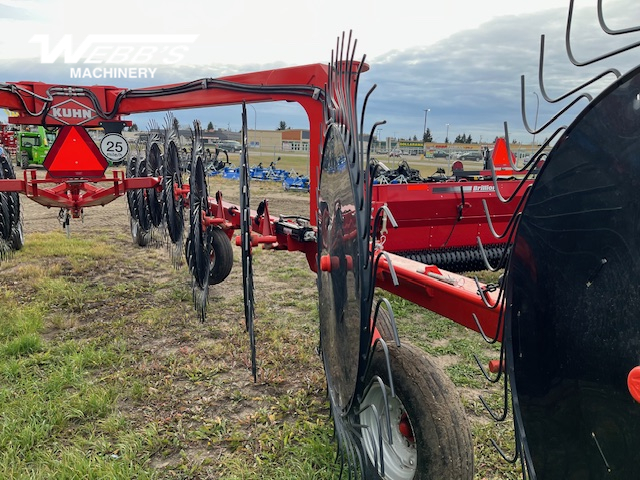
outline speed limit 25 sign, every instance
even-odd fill
[[[109,133],[103,137],[100,143],[100,152],[109,160],[115,161],[123,159],[129,153],[129,146],[127,141],[122,135],[115,133]]]

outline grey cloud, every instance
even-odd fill
[[[455,34],[433,45],[391,51],[370,60],[370,70],[361,76],[360,99],[375,82],[377,89],[369,99],[365,121],[366,131],[375,121],[386,120],[382,136],[421,137],[424,123],[424,108],[430,108],[427,125],[437,141],[443,141],[449,124],[449,139],[461,134],[471,135],[474,140],[490,140],[504,134],[504,122],[509,126],[510,138],[527,144],[533,136],[525,130],[521,115],[520,77],[524,74],[526,111],[529,124],[541,126],[555,115],[569,100],[550,104],[544,101],[538,83],[540,36],[545,34],[544,88],[550,97],[558,98],[607,68],[614,67],[624,72],[638,64],[637,52],[629,52],[593,65],[579,68],[572,65],[567,56],[564,41],[567,11],[565,7],[529,15],[500,17],[475,29]],[[75,84],[111,84],[130,89],[288,66],[282,63],[260,64],[159,67],[155,79],[96,81],[73,80]],[[638,40],[638,35],[608,36],[599,29],[594,8],[576,10],[571,38],[575,55],[581,59],[597,56]],[[69,83],[69,66],[63,64],[41,65],[36,60],[4,62],[2,81],[39,80],[49,83]],[[283,103],[255,105],[248,113],[249,121],[264,129],[276,128],[282,119],[293,128],[308,128],[306,116],[302,110]],[[240,107],[219,107],[177,112],[178,119],[186,124],[197,116],[204,122],[240,130]],[[634,0],[606,3],[606,18],[617,29],[640,23],[640,9]],[[549,133],[559,126],[568,124],[586,103],[582,101],[547,128]],[[615,78],[610,75],[586,90],[594,96]],[[366,53],[366,45],[360,44],[358,49]],[[539,103],[537,124],[535,118],[538,98]],[[141,124],[146,117],[138,115]],[[327,45],[327,58],[332,47]]]
[[[532,137],[524,128],[522,118],[520,77],[524,74],[526,111],[530,126],[534,126],[537,100],[532,92],[536,92],[539,98],[538,127],[546,122],[576,95],[561,103],[549,104],[543,100],[538,83],[538,68],[540,49],[540,36],[544,33],[546,41],[543,82],[545,91],[556,99],[611,66],[624,72],[638,63],[633,53],[617,56],[592,66],[577,68],[570,63],[564,44],[567,10],[563,8],[525,16],[507,16],[498,18],[475,29],[459,33],[428,47],[418,47],[403,51],[391,51],[373,61],[366,81],[379,84],[375,99],[370,100],[370,111],[384,116],[388,123],[382,135],[422,136],[424,109],[429,107],[428,126],[437,141],[443,141],[449,124],[449,139],[464,133],[478,140],[481,134],[484,140],[492,140],[495,136],[504,134],[504,121],[508,124],[511,138],[527,143]],[[575,11],[571,39],[575,55],[585,58],[607,52],[633,42],[633,35],[618,39],[605,35],[598,26],[595,7]],[[628,8],[630,1],[609,4],[606,15],[621,28],[629,26]],[[583,101],[552,124],[550,130],[570,121],[587,102]],[[595,96],[615,78],[609,75],[586,90]]]

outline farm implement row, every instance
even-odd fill
[[[22,246],[19,194],[48,207],[59,207],[69,219],[81,216],[85,208],[104,204],[126,195],[134,241],[143,247],[160,230],[174,246],[174,261],[185,259],[191,276],[194,304],[200,320],[206,320],[209,286],[225,281],[231,270],[234,242],[241,250],[245,322],[251,346],[251,374],[257,377],[252,249],[260,246],[303,253],[317,276],[320,342],[332,415],[344,477],[394,479],[473,479],[473,445],[468,421],[451,381],[426,353],[399,337],[390,303],[376,293],[388,291],[478,332],[489,343],[501,343],[500,358],[483,371],[490,381],[504,384],[503,412],[488,411],[495,420],[505,420],[512,411],[516,445],[512,462],[520,462],[524,479],[637,479],[640,442],[640,331],[637,326],[638,238],[640,119],[637,115],[640,67],[623,74],[609,70],[617,78],[595,98],[580,93],[589,103],[569,126],[559,127],[523,167],[517,166],[509,149],[508,128],[496,144],[486,169],[468,173],[459,167],[414,182],[407,164],[401,182],[389,181],[388,169],[373,160],[363,134],[365,108],[358,109],[358,78],[369,69],[365,61],[355,61],[355,41],[341,37],[328,65],[307,65],[135,90],[106,87],[60,86],[34,82],[0,84],[0,104],[19,114],[9,119],[16,124],[42,125],[59,131],[45,162],[45,178],[28,169],[17,179],[10,161],[0,155],[0,234],[5,255]],[[220,105],[242,105],[242,148],[238,170],[240,204],[227,203],[220,192],[210,192],[199,121],[194,122],[188,175],[182,170],[174,118],[168,113],[165,129],[149,136],[143,154],[128,157],[126,170],[106,175],[107,155],[87,135],[85,128],[102,126],[117,150],[126,114]],[[289,100],[302,105],[310,124],[309,217],[272,215],[266,198],[251,210],[251,172],[247,135],[246,103]],[[480,268],[502,272],[499,283],[490,286],[463,274]],[[522,78],[523,120],[529,131],[538,133],[549,126],[562,112],[536,131],[526,123]],[[62,109],[79,112],[63,118],[54,114]],[[600,1],[597,10],[605,29]],[[571,27],[572,1],[566,31]],[[593,61],[614,56],[620,49]]]
[[[285,191],[291,190],[296,191],[309,192],[310,185],[308,176],[300,175],[296,172],[277,168],[274,161],[267,167],[263,167],[260,163],[249,168],[249,175],[250,179],[258,181],[269,181],[281,183]],[[220,175],[223,179],[239,180],[241,171],[239,167],[226,165],[219,169],[209,169],[209,176],[213,176]]]

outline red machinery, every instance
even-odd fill
[[[555,243],[554,232],[562,231],[555,218],[572,217],[571,201],[574,197],[588,204],[596,187],[575,182],[569,194],[564,193],[562,159],[539,171],[557,171],[546,183],[531,180],[531,169],[519,180],[505,141],[498,141],[487,170],[466,174],[456,167],[453,175],[396,185],[373,185],[374,172],[362,148],[355,109],[358,76],[369,68],[362,62],[353,62],[349,46],[345,56],[329,66],[316,64],[132,90],[101,86],[59,86],[30,81],[0,85],[0,105],[18,113],[10,122],[60,127],[59,135],[45,162],[46,176],[38,179],[37,170],[26,170],[19,180],[3,156],[0,183],[0,237],[12,248],[16,248],[14,228],[19,222],[18,192],[45,206],[65,209],[71,217],[79,216],[85,207],[104,205],[127,194],[135,240],[142,246],[150,229],[165,223],[172,243],[185,255],[193,281],[195,302],[204,320],[209,285],[224,281],[232,266],[229,240],[238,229],[237,243],[242,250],[246,321],[252,344],[252,362],[255,374],[251,248],[262,243],[277,249],[303,252],[318,277],[321,343],[332,411],[341,448],[347,448],[349,469],[366,478],[433,478],[457,480],[473,477],[471,436],[458,398],[448,391],[446,376],[426,360],[419,363],[429,370],[409,376],[402,370],[425,352],[390,344],[397,333],[392,315],[384,315],[372,297],[377,286],[499,341],[508,338],[507,361],[497,365],[498,376],[508,367],[511,381],[526,372],[534,374],[541,347],[536,343],[539,333],[516,320],[536,310],[553,319],[558,312],[547,308],[542,291],[547,278],[536,275],[552,268],[539,258],[546,248],[556,256],[570,251],[581,227],[576,222],[567,242]],[[243,141],[240,206],[224,201],[220,192],[208,195],[199,145],[199,124],[195,123],[189,183],[183,185],[178,149],[168,126],[164,139],[149,139],[144,158],[131,158],[125,171],[106,176],[107,161],[84,128],[102,126],[108,134],[119,134],[124,124],[123,117],[130,114],[233,104],[243,104]],[[265,200],[254,210],[249,209],[246,103],[289,100],[300,104],[308,114],[310,129],[310,219],[271,216]],[[536,403],[535,393],[520,386],[520,399],[528,408],[524,422],[515,404],[518,453],[529,473],[536,463],[549,468],[532,450],[543,449],[544,436],[533,421],[546,406]],[[483,267],[487,261],[504,268],[504,258],[513,258],[519,268],[510,271],[508,288],[484,284],[454,272]],[[626,245],[610,232],[617,228],[614,221],[594,247],[601,264],[589,266],[586,284],[589,288],[609,262],[604,240]],[[572,291],[560,271],[554,270],[558,305],[584,292]],[[570,309],[560,308],[564,315],[556,323],[576,334]],[[440,421],[456,428],[442,436],[431,436]],[[522,433],[523,424],[539,436],[531,445]],[[625,183],[630,162],[621,162],[618,182]],[[183,208],[189,206],[188,234],[183,240]],[[527,227],[522,239],[512,237],[519,220]],[[567,438],[580,443],[587,456],[596,457],[583,438]],[[575,215],[599,215],[598,208],[581,207]],[[625,470],[628,465],[613,454],[600,452],[603,458],[612,458]],[[523,208],[532,190],[539,193],[528,211]],[[561,142],[566,150],[578,143],[573,136]],[[597,426],[592,429],[608,441],[613,437]],[[437,409],[437,420],[429,425],[430,409]],[[514,359],[513,352],[520,347],[527,356]],[[631,442],[623,448],[636,445],[636,433],[628,432]],[[553,198],[560,208],[548,215]],[[603,211],[617,211],[619,205],[606,205]],[[570,457],[580,464],[585,455],[577,454]],[[558,338],[547,334],[545,341],[551,344]],[[574,133],[588,138],[577,125]],[[589,172],[599,167],[594,162],[588,164]],[[586,351],[592,346],[587,342],[579,347]],[[572,402],[579,402],[581,396],[572,394]],[[522,308],[511,315],[513,304]],[[559,366],[545,364],[549,371]]]
[[[17,149],[17,142],[16,138],[15,133],[8,124],[0,123],[0,144],[11,156],[15,156]]]
[[[159,225],[159,214],[165,215],[171,241],[182,249],[182,207],[189,205],[191,218],[185,251],[194,282],[194,296],[204,318],[208,285],[223,281],[231,267],[228,239],[239,229],[244,258],[250,259],[250,247],[265,242],[277,249],[304,251],[311,269],[318,271],[318,252],[316,218],[322,146],[325,142],[327,110],[327,85],[335,66],[316,64],[133,90],[102,86],[63,86],[34,82],[24,82],[0,85],[0,105],[19,114],[9,119],[14,124],[39,124],[59,128],[58,136],[45,162],[46,175],[42,179],[35,170],[24,170],[22,178],[16,178],[4,159],[6,173],[0,181],[0,193],[12,217],[3,223],[15,225],[19,210],[15,196],[19,193],[47,207],[59,207],[67,212],[67,219],[80,216],[84,208],[108,203],[123,195],[128,196],[134,236],[141,245],[146,242],[144,233],[153,225]],[[240,207],[226,202],[219,193],[209,197],[201,177],[196,145],[192,149],[192,171],[189,185],[182,185],[176,145],[167,136],[162,149],[159,142],[148,144],[147,158],[130,161],[126,172],[114,171],[111,176],[104,175],[108,162],[84,129],[101,126],[108,132],[118,134],[124,125],[123,116],[136,113],[267,101],[295,101],[307,111],[310,128],[310,220],[271,217],[265,200],[256,211],[248,211],[248,190]],[[452,178],[447,181],[400,185],[377,185],[373,191],[373,205],[386,211],[397,218],[400,229],[386,233],[385,255],[377,264],[377,284],[382,287],[471,328],[492,332],[497,331],[499,313],[482,303],[496,295],[490,292],[480,297],[476,282],[437,267],[395,255],[393,251],[444,249],[461,270],[468,264],[456,256],[463,252],[479,251],[475,244],[477,234],[488,244],[497,244],[486,224],[486,212],[492,212],[496,229],[504,228],[513,214],[499,202],[499,197],[514,194],[514,182],[473,181]],[[365,63],[341,63],[353,72],[361,73],[368,69]],[[341,267],[321,267],[332,279]],[[252,310],[246,311],[253,346]],[[202,259],[202,248],[210,248],[210,259]],[[250,277],[251,267],[243,260],[243,268]],[[252,285],[245,286],[245,293],[252,296]],[[410,218],[416,212],[428,220]],[[358,81],[355,73],[345,84]],[[474,265],[481,259],[477,253]]]
[[[246,325],[250,335],[255,376],[251,247],[264,242],[277,249],[304,251],[310,267],[317,273],[320,341],[333,420],[347,474],[364,478],[461,480],[473,478],[473,452],[468,420],[445,375],[419,350],[398,341],[392,311],[385,314],[384,301],[373,301],[377,286],[478,331],[490,342],[502,342],[492,381],[504,380],[504,415],[491,414],[497,420],[505,419],[511,402],[518,459],[525,478],[638,479],[637,453],[640,447],[640,384],[638,310],[640,204],[637,193],[640,120],[638,114],[639,66],[619,77],[595,99],[586,94],[589,104],[568,127],[561,127],[546,143],[557,140],[538,172],[542,149],[533,157],[522,180],[501,180],[492,160],[487,171],[432,178],[428,182],[372,186],[376,171],[363,144],[356,108],[359,75],[367,70],[365,62],[354,62],[351,39],[342,38],[333,64],[302,66],[133,90],[102,86],[84,87],[27,82],[0,84],[0,105],[19,114],[11,123],[56,126],[62,128],[45,164],[48,170],[43,180],[31,169],[19,180],[5,157],[0,158],[0,252],[20,247],[18,192],[44,205],[62,207],[76,217],[84,207],[104,204],[127,193],[135,239],[143,245],[148,229],[164,220],[171,240],[187,258],[197,307],[204,318],[208,285],[223,281],[231,268],[230,239],[236,229],[242,257]],[[177,148],[168,127],[164,140],[151,139],[144,158],[130,160],[126,170],[105,178],[106,162],[82,129],[101,125],[108,134],[121,132],[123,115],[230,104],[243,104],[243,141],[240,206],[226,203],[219,192],[210,197],[198,148],[198,124],[194,133],[189,184],[183,185]],[[249,209],[246,102],[294,101],[307,111],[310,129],[310,219],[270,216],[266,200],[254,211]],[[494,267],[505,267],[500,285],[487,285],[441,267],[446,264],[462,271],[487,255],[495,247]],[[570,28],[573,6],[570,1],[566,40],[570,60],[577,66],[587,65],[637,46],[637,42],[583,63],[572,56]],[[495,146],[494,161],[506,155],[505,172],[508,177],[518,173],[508,151],[507,131],[504,142]],[[606,34],[633,33],[640,28],[613,30],[607,26],[598,1],[599,22]],[[189,231],[183,243],[184,207],[189,206]],[[556,103],[544,93],[541,50],[539,83],[545,101]],[[524,85],[521,90],[524,123]]]
[[[0,179],[0,191],[19,192],[42,205],[67,209],[71,216],[78,217],[86,206],[104,205],[132,190],[162,188],[160,177],[125,176],[124,172],[116,171],[110,176],[104,176],[107,163],[96,147],[83,147],[94,143],[86,140],[84,128],[102,126],[108,131],[121,129],[123,116],[136,113],[266,101],[295,101],[305,109],[309,118],[311,145],[323,145],[323,88],[328,78],[327,65],[315,64],[237,75],[215,79],[203,79],[186,83],[132,90],[103,86],[63,86],[34,82],[11,83],[0,87],[0,105],[20,114],[9,118],[12,124],[40,124],[60,127],[60,132],[45,165],[47,172],[45,178],[38,178],[36,170],[26,170],[21,179]],[[496,240],[490,234],[481,200],[485,199],[497,231],[504,227],[514,213],[497,200],[492,180],[470,182],[464,180],[442,183],[374,186],[374,202],[389,206],[403,228],[388,234],[386,249],[390,252],[412,250],[427,250],[450,246],[456,251],[477,251],[475,244],[477,234],[487,244],[495,244]],[[263,214],[259,219],[261,242],[275,242],[277,248],[306,251],[311,267],[315,270],[315,245],[301,239],[301,228],[297,225],[279,225],[278,217],[265,218]],[[211,196],[210,209],[216,219],[209,223],[223,222],[231,229],[239,228],[239,220],[234,213],[237,207]],[[310,175],[311,193],[317,190],[320,159],[319,148],[310,149]],[[404,276],[402,267],[397,269],[402,289],[419,281],[425,288],[433,282],[427,274],[415,279],[415,268]],[[430,302],[430,308],[468,326],[468,315],[451,312],[446,299],[440,309]],[[499,188],[504,196],[512,194],[515,183],[500,181]],[[310,194],[310,227],[315,226],[316,198]],[[407,218],[404,202],[412,204],[411,213],[418,212],[423,220]],[[68,147],[71,143],[63,141],[69,136],[81,147],[81,151]],[[418,239],[428,239],[427,244],[419,247]],[[471,295],[474,304],[480,305],[477,296]],[[480,255],[475,253],[476,266]]]

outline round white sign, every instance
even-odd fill
[[[122,135],[115,133],[109,133],[103,137],[100,143],[100,149],[102,154],[109,160],[121,160],[129,153],[129,146],[127,141]]]

